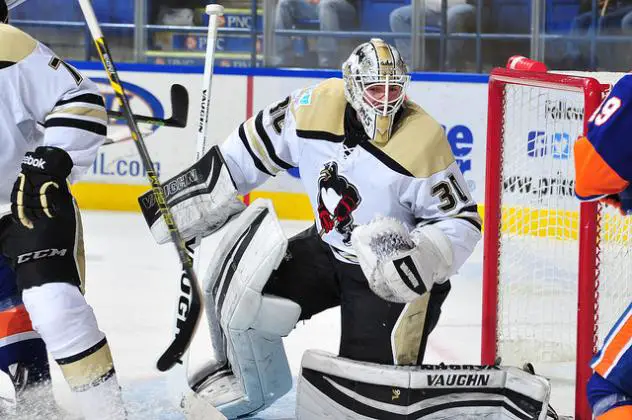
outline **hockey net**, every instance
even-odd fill
[[[597,203],[580,203],[574,196],[573,144],[585,129],[586,121],[601,102],[610,85],[617,78],[610,75],[605,81],[596,74],[591,77],[497,69],[490,75],[485,210],[482,363],[492,363],[500,359],[502,364],[520,366],[531,361],[537,372],[552,379],[552,404],[581,420],[592,419],[585,395],[585,385],[591,374],[589,363],[593,354],[632,296],[632,217],[626,218]]]

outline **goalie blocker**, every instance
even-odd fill
[[[241,212],[246,206],[237,198],[237,190],[218,147],[214,146],[203,157],[190,167],[171,178],[162,185],[167,204],[171,209],[175,221],[185,241],[197,236],[205,237],[219,229],[235,214]],[[138,199],[144,217],[156,241],[160,244],[170,242],[170,233],[162,217],[154,196],[149,190]]]
[[[457,365],[388,366],[351,360],[334,356],[325,352],[309,350],[303,356],[297,392],[297,418],[301,420],[340,419],[344,418],[389,420],[428,419],[531,419],[546,420],[551,386],[546,379],[513,367]]]

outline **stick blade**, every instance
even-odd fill
[[[185,318],[177,321],[178,326],[178,330],[175,335],[173,340],[169,346],[160,357],[157,362],[156,366],[159,371],[164,372],[170,369],[178,363],[181,363],[181,359],[183,355],[187,350],[190,344],[200,319],[201,313],[201,295],[197,285],[191,285],[191,296],[188,311]]]
[[[187,89],[183,86],[179,84],[173,84],[171,87],[171,96],[172,116],[169,121],[172,123],[172,126],[180,128],[185,128],[187,124],[189,108],[189,97]]]

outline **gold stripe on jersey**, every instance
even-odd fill
[[[430,219],[423,219],[419,218],[414,221],[417,226],[422,226],[439,223],[448,220],[460,219],[465,221],[473,225],[476,229],[480,231],[482,227],[482,220],[478,211],[478,207],[475,203],[461,208],[458,210],[457,214]]]
[[[417,364],[425,325],[426,315],[430,297],[430,293],[426,292],[418,298],[406,305],[399,317],[393,329],[391,339],[394,362],[398,365],[413,365]]]
[[[455,161],[444,130],[438,122],[417,105],[407,100],[403,107],[403,112],[391,135],[390,140],[385,144],[374,141],[370,142],[417,178],[427,178],[445,169]]]
[[[465,220],[471,224],[480,231],[482,228],[482,220],[478,211],[477,207],[474,203],[473,205],[464,207],[460,210],[458,214],[451,217],[453,218],[457,218]]]
[[[247,137],[250,144],[255,150],[262,163],[266,168],[269,172],[275,175],[281,171],[272,161],[265,148],[263,141],[256,131],[254,117],[249,119],[244,123]]]
[[[97,386],[109,378],[114,374],[114,368],[111,354],[109,346],[105,338],[94,346],[72,357],[61,359],[56,359],[66,380],[73,391],[78,392]]]
[[[56,116],[66,114],[65,116],[73,115],[81,117],[88,117],[96,119],[102,122],[107,125],[107,113],[105,109],[100,107],[92,107],[74,106],[69,107],[56,107],[50,112],[46,118],[53,118]]]
[[[304,132],[322,132],[330,134],[337,137],[344,136],[344,115],[347,102],[344,95],[344,85],[341,79],[331,78],[319,84],[314,87],[303,90],[297,99],[293,100],[290,108],[296,122],[296,130]],[[300,102],[304,99],[304,103]]]
[[[37,41],[24,32],[10,25],[4,24],[0,24],[0,62],[11,63],[16,63],[22,60],[31,54],[35,49],[37,45]]]
[[[80,288],[82,294],[85,294],[85,251],[83,233],[83,227],[80,212],[76,201],[73,196],[73,206],[75,210],[76,225],[75,238],[74,257],[77,270],[79,276]]]

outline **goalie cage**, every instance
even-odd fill
[[[552,383],[552,405],[565,414],[574,414],[577,420],[588,420],[592,418],[586,395],[586,384],[591,374],[590,360],[605,336],[632,296],[631,275],[632,217],[626,218],[596,202],[580,203],[574,195],[573,145],[578,136],[585,132],[588,119],[620,75],[609,73],[558,74],[496,69],[490,75],[489,87],[485,206],[484,213],[485,234],[484,238],[482,364],[490,364],[500,359],[504,365],[522,366],[526,362],[533,362],[536,372],[550,378]]]

